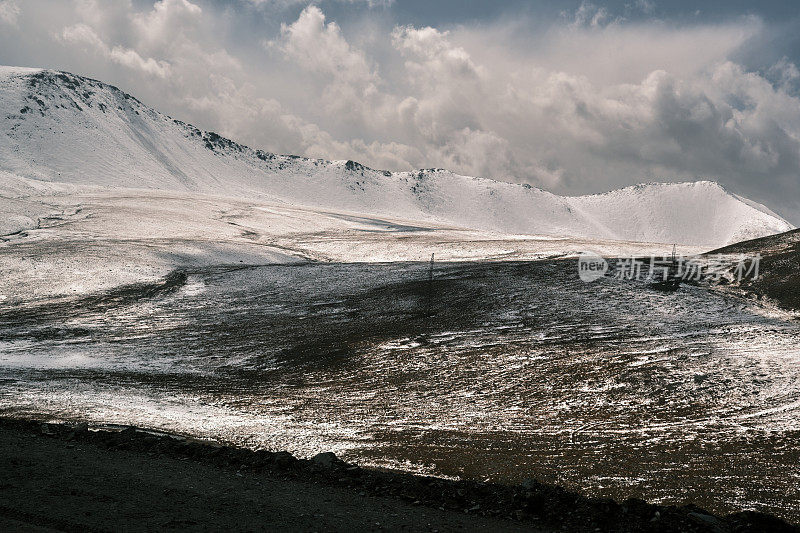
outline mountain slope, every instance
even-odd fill
[[[42,181],[119,188],[144,188],[262,199],[327,209],[425,221],[497,232],[717,246],[792,229],[789,224],[765,210],[730,194],[713,182],[643,185],[593,196],[563,197],[531,187],[457,175],[447,171],[435,169],[412,172],[385,172],[373,170],[351,161],[328,161],[277,155],[250,148],[163,115],[112,86],[72,74],[43,70],[0,67],[0,171]]]
[[[709,257],[719,254],[736,256],[760,254],[761,258],[759,262],[759,274],[754,278],[748,276],[734,284],[734,288],[759,298],[765,297],[784,309],[796,312],[800,311],[800,229],[784,233],[741,242],[708,252]]]

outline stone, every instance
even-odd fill
[[[318,454],[311,458],[312,463],[325,468],[333,468],[338,467],[343,465],[343,461],[342,461],[332,452],[323,452]]]

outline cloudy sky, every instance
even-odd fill
[[[640,182],[713,179],[730,190],[764,203],[800,225],[800,8],[793,2],[723,0],[704,2],[650,0],[533,2],[518,0],[475,2],[448,0],[324,0],[313,3],[295,0],[0,0],[0,64],[63,69],[113,83],[159,110],[257,148],[329,159],[354,159],[379,169],[447,168],[460,173],[531,184],[563,194],[597,192]]]

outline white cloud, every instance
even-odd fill
[[[412,74],[423,78],[428,76],[452,78],[467,80],[478,76],[478,69],[467,52],[462,48],[451,43],[448,38],[448,32],[442,32],[434,28],[428,27],[418,29],[410,26],[396,28],[392,33],[393,46],[407,58],[406,67]]]
[[[786,91],[792,91],[797,89],[800,84],[800,71],[796,65],[788,60],[785,56],[768,69],[768,74],[775,82],[777,86]]]
[[[85,24],[80,23],[62,29],[61,37],[65,42],[85,44],[110,60],[115,63],[143,73],[163,78],[169,76],[170,66],[167,62],[156,60],[152,58],[143,58],[134,50],[117,45],[111,47],[102,40],[93,29]]]
[[[376,90],[375,85],[378,81],[378,77],[369,64],[364,52],[351,46],[342,35],[339,26],[334,22],[326,23],[324,14],[318,7],[312,6],[303,10],[296,22],[288,25],[283,24],[281,28],[281,41],[279,46],[289,60],[306,70],[323,75],[328,82],[350,85],[358,88],[359,96],[368,96]]]
[[[16,26],[18,17],[20,10],[15,0],[0,0],[0,22],[10,25]]]
[[[654,13],[656,7],[655,2],[648,0],[636,0],[634,4],[636,8],[643,12],[643,13],[650,14]]]
[[[569,25],[572,28],[579,28],[587,26],[595,28],[603,25],[610,21],[610,16],[607,10],[603,7],[599,7],[588,1],[584,0],[572,16],[572,20]],[[563,13],[562,16],[569,17],[569,13]]]
[[[85,24],[80,23],[72,26],[66,27],[61,31],[61,36],[65,41],[73,43],[83,43],[89,45],[91,47],[104,52],[108,52],[108,47],[104,41],[98,36],[92,28]]]
[[[246,0],[254,5],[282,9],[297,5],[313,5],[317,2],[310,0]],[[364,4],[372,8],[386,8],[394,4],[396,0],[338,0],[338,2],[346,4]]]
[[[194,30],[202,17],[202,9],[197,5],[187,0],[162,0],[155,3],[151,11],[133,15],[132,21],[139,38],[138,45],[154,52],[162,50],[178,40],[184,38],[186,34]]]
[[[114,62],[132,69],[137,70],[155,76],[164,78],[168,76],[170,71],[170,67],[169,63],[162,61],[158,61],[152,58],[143,58],[134,50],[115,45],[109,52],[109,58]]]

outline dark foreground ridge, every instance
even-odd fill
[[[746,295],[760,299],[765,297],[784,309],[792,311],[800,311],[800,228],[784,233],[741,242],[708,252],[708,255],[719,254],[760,254],[762,258],[760,262],[760,276],[755,279],[746,279],[742,281],[739,287]]]
[[[331,453],[322,453],[309,460],[298,459],[286,452],[253,451],[133,428],[91,429],[86,425],[50,424],[35,421],[0,418],[0,459],[5,470],[0,485],[0,529],[42,531],[48,528],[67,531],[176,529],[181,530],[428,530],[533,531],[774,532],[798,532],[797,528],[769,515],[746,511],[720,518],[694,506],[659,506],[632,498],[621,503],[610,500],[587,498],[560,488],[531,481],[518,486],[431,478],[399,472],[363,468],[343,462]]]

